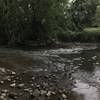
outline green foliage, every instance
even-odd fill
[[[0,0],[0,40],[2,40],[2,39],[8,44],[14,44],[12,45],[19,44],[26,44],[30,42],[28,41],[32,41],[33,44],[37,42],[38,44],[45,43],[49,43],[55,39],[56,41],[61,39],[63,41],[70,41],[71,39],[70,37],[76,38],[77,34],[75,34],[71,31],[75,31],[81,29],[85,26],[90,23],[95,12],[95,9],[96,5],[93,0],[77,0],[71,4],[69,8],[68,4],[68,0]]]
[[[49,0],[51,1],[43,0],[1,0],[0,3],[0,34],[6,34],[4,35],[8,43],[11,44],[21,43],[28,40],[28,39],[31,40],[31,39],[35,40],[35,39],[40,41],[41,39],[44,40],[52,34],[52,36],[54,32],[57,32],[60,27],[64,27],[63,23],[65,19],[64,14],[64,9],[66,9],[65,4],[66,6],[67,2],[66,0]]]
[[[100,27],[95,27],[93,28],[85,28],[83,31],[87,33],[96,33],[100,34]]]
[[[80,30],[87,26],[90,26],[91,23],[95,14],[97,3],[95,0],[77,0],[74,2],[73,3],[71,7],[72,15],[72,20],[77,28]]]

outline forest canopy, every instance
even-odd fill
[[[70,32],[83,30],[83,27],[90,25],[92,19],[95,14],[97,3],[95,0],[74,0],[73,2],[69,3],[69,0],[0,0],[0,41],[7,44],[27,44],[28,41],[33,41],[33,45],[36,41],[36,43],[48,43],[54,40],[57,40],[59,36],[63,35],[63,34],[67,35]]]

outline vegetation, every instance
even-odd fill
[[[91,33],[96,33],[100,34],[100,27],[96,27],[92,28],[86,28],[85,27],[84,32]]]
[[[59,41],[64,42],[100,42],[100,27],[95,28],[97,27],[93,28],[84,28],[83,31],[77,32],[68,32],[67,34],[65,33],[66,34],[62,33],[64,34],[59,34],[58,37],[59,37]]]
[[[85,27],[89,25],[90,25],[92,19],[95,13],[96,8],[96,4],[94,0],[77,0],[70,4],[70,7],[69,5],[68,0],[48,0],[50,1],[44,0],[0,0],[0,39],[1,43],[3,43],[13,45],[17,45],[15,44],[22,45],[29,45],[30,43],[34,44],[45,45],[52,44],[61,39],[63,41],[71,41],[70,38],[72,35],[76,35],[77,37],[77,33],[75,33],[75,31],[79,31],[83,29]]]

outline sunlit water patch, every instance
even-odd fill
[[[76,98],[78,99],[76,100],[100,100],[99,92],[97,88],[89,85],[88,83],[83,82],[80,80],[76,80],[75,86],[77,87],[73,88],[73,90],[71,91],[73,91],[77,94]]]

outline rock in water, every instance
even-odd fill
[[[38,97],[40,95],[40,91],[37,89],[35,89],[33,93],[33,96]]]

